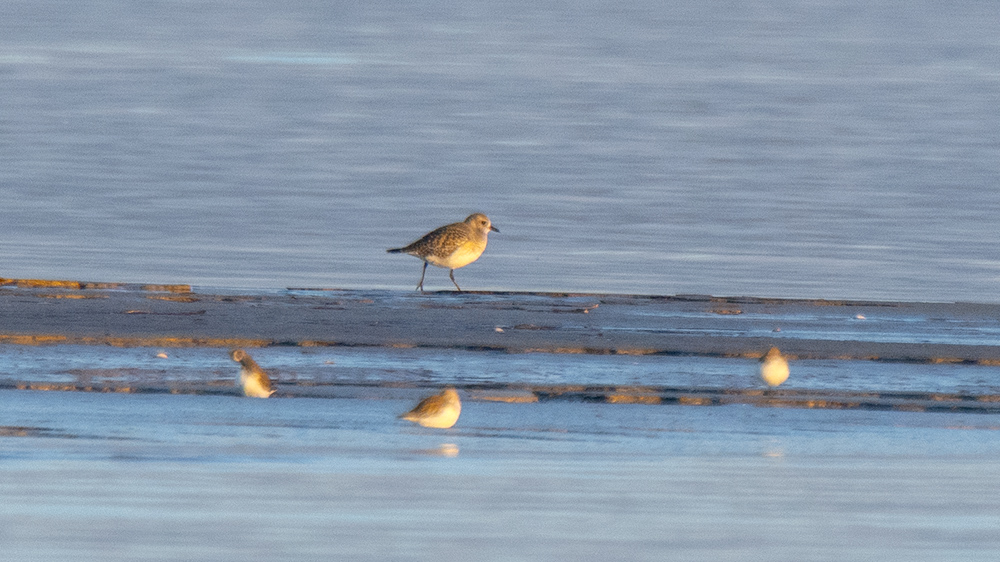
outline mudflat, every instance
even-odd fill
[[[6,280],[0,291],[0,342],[27,344],[65,343],[171,347],[340,346],[423,347],[530,352],[644,355],[659,354],[756,358],[775,345],[793,359],[846,359],[938,363],[1000,364],[1000,304],[804,300],[694,295],[657,296],[567,293],[455,292],[430,293],[293,288],[272,291],[192,290],[189,286]]]

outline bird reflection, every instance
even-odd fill
[[[456,444],[450,443],[443,443],[437,447],[429,449],[423,449],[415,451],[416,453],[431,456],[438,456],[448,458],[456,458],[459,454],[459,448]]]

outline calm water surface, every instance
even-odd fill
[[[501,228],[481,261],[458,273],[467,288],[725,294],[993,302],[1000,270],[995,217],[999,215],[1000,25],[991,2],[671,2],[591,3],[555,6],[515,0],[479,5],[453,2],[348,4],[305,1],[248,4],[226,0],[193,3],[63,2],[43,0],[0,5],[0,170],[1,276],[182,283],[236,287],[326,286],[405,289],[416,285],[420,265],[415,259],[383,253],[433,228],[481,209]],[[428,288],[450,286],[442,271],[434,271]]]
[[[233,386],[237,367],[218,349],[157,349],[92,346],[7,346],[0,353],[0,533],[7,554],[16,560],[238,560],[264,555],[273,560],[452,560],[609,559],[662,560],[665,555],[694,560],[832,560],[877,558],[889,560],[992,559],[1000,545],[1000,516],[997,509],[1000,413],[772,408],[739,404],[701,407],[553,400],[531,403],[488,402],[466,388],[461,422],[450,430],[426,430],[397,419],[425,390],[443,385],[516,384],[690,385],[735,390],[758,389],[755,360],[724,358],[506,354],[449,350],[358,348],[272,348],[253,351],[278,384],[279,393],[270,400],[243,399]],[[920,365],[854,361],[797,361],[787,389],[998,394],[997,367],[969,365]],[[14,389],[27,383],[156,388],[152,393],[44,392]]]
[[[144,395],[0,390],[0,533],[7,556],[17,560],[244,560],[251,555],[276,560],[455,560],[610,559],[660,560],[672,556],[693,560],[836,560],[877,558],[888,560],[991,560],[1000,546],[1000,517],[996,511],[998,415],[781,409],[740,406],[690,407],[595,404],[569,402],[538,404],[466,403],[459,426],[450,430],[424,430],[395,419],[412,401],[273,398],[265,401],[232,396]]]
[[[485,211],[499,228],[482,260],[456,273],[465,288],[997,302],[1000,180],[1000,24],[993,2],[638,2],[552,5],[512,0],[486,4],[379,2],[58,2],[0,3],[0,277],[189,283],[214,287],[411,289],[419,278],[419,261],[383,252],[474,211]],[[0,545],[15,560],[522,560],[542,558],[664,560],[993,560],[999,548],[997,415],[979,414],[622,405],[567,402],[524,404],[469,402],[456,429],[440,432],[414,428],[394,418],[413,403],[398,397],[251,400],[219,394],[111,394],[12,390],[17,381],[151,380],[163,385],[230,384],[235,369],[219,350],[172,350],[169,369],[149,350],[4,347],[0,359]],[[510,380],[542,384],[599,383],[747,387],[756,364],[743,360],[533,356],[370,350],[337,353],[269,350],[260,354],[286,381],[427,384]],[[997,393],[996,367],[826,362],[805,365],[788,383],[791,387]],[[427,289],[450,287],[443,270],[428,273]],[[988,346],[990,334],[972,325],[968,337]]]

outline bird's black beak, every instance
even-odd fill
[[[498,232],[499,234],[500,230],[495,227],[491,225],[490,228],[491,231]]]

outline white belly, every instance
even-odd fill
[[[486,246],[480,246],[473,244],[463,244],[451,254],[445,257],[431,255],[424,259],[430,264],[439,267],[451,269],[455,269],[463,267],[473,262],[481,256]]]
[[[268,398],[275,391],[266,389],[261,383],[260,379],[247,371],[248,370],[242,369],[240,375],[240,380],[245,396],[260,398]]]
[[[760,374],[763,381],[770,386],[774,387],[780,385],[788,379],[790,372],[788,364],[786,360],[780,357],[768,360],[762,364]]]

